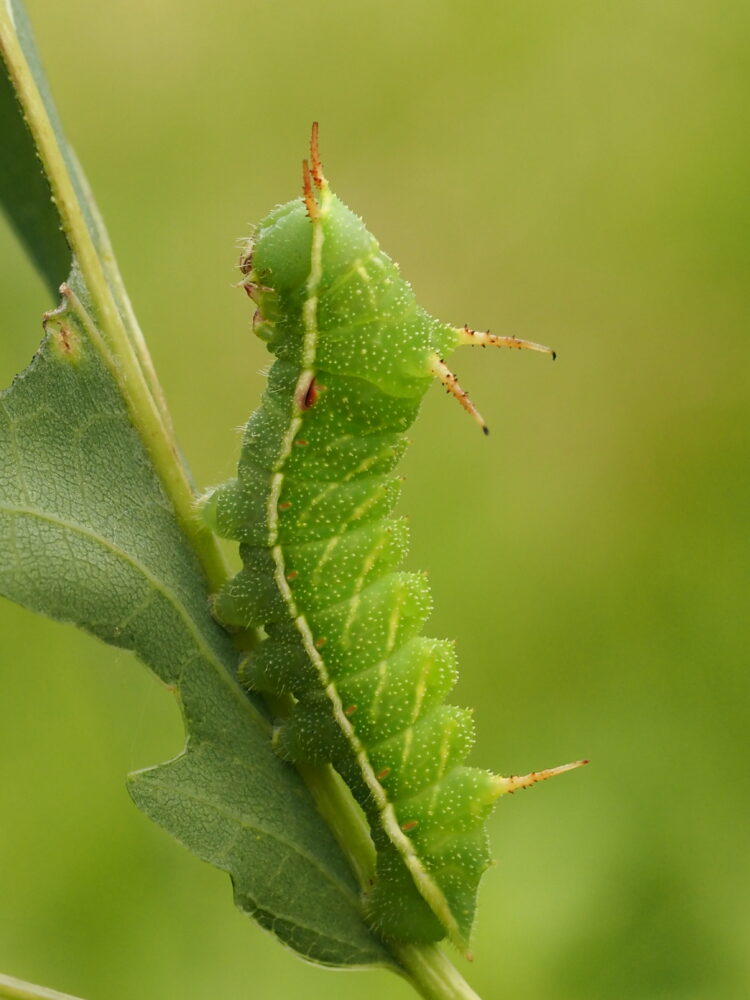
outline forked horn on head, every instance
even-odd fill
[[[316,187],[320,190],[325,186],[326,182],[323,172],[321,159],[319,153],[319,144],[318,140],[319,132],[319,126],[317,121],[312,122],[310,146],[310,167],[312,179]]]
[[[319,131],[318,122],[313,122],[311,131],[310,148],[310,158],[303,160],[303,196],[309,218],[313,220],[319,217],[320,213],[315,191],[321,192],[328,186],[322,168],[322,164],[319,153],[318,138]]]
[[[312,176],[308,160],[304,159],[302,164],[303,168],[303,196],[305,203],[308,217],[312,220],[318,219],[320,213],[313,189]]]

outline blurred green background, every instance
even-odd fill
[[[497,865],[485,878],[469,979],[486,1000],[732,1000],[750,997],[748,576],[750,488],[748,294],[750,7],[746,2],[633,0],[629,3],[383,0],[378,3],[161,0],[115,2],[27,0],[61,116],[97,195],[174,414],[180,440],[201,487],[230,477],[238,452],[237,428],[258,401],[267,354],[249,333],[249,302],[235,288],[236,240],[275,203],[297,195],[310,122],[318,118],[327,176],[403,267],[424,306],[445,319],[552,343],[560,359],[490,351],[458,354],[455,367],[494,431],[487,440],[455,404],[435,390],[412,435],[402,510],[411,514],[411,567],[428,567],[436,600],[429,632],[458,638],[463,675],[453,700],[477,708],[476,763],[513,774],[588,755],[590,768],[501,803],[490,825]],[[306,967],[233,908],[227,877],[200,863],[137,812],[124,792],[124,774],[179,752],[182,731],[172,700],[131,656],[3,603],[0,626],[0,970],[98,1000],[411,996],[408,987],[387,973],[334,974]],[[49,299],[5,227],[0,228],[3,385],[31,358]]]

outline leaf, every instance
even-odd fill
[[[88,313],[71,289],[64,288],[64,305],[46,316],[47,336],[32,363],[0,397],[0,592],[18,603],[62,621],[75,623],[110,644],[133,650],[167,684],[176,687],[188,730],[187,748],[176,760],[131,778],[132,797],[147,814],[203,858],[232,874],[237,904],[309,960],[334,965],[387,964],[386,952],[362,922],[356,883],[348,865],[296,771],[273,754],[266,717],[238,686],[233,677],[236,655],[228,636],[210,617],[205,576],[176,519],[124,403],[110,367],[112,361]]]
[[[0,134],[3,138],[3,154],[0,158],[0,199],[11,223],[54,296],[60,283],[69,273],[71,266],[71,252],[63,233],[48,181],[43,171],[31,133],[23,116],[8,72],[4,71],[0,77]],[[61,134],[47,89],[24,10],[13,0],[3,0],[16,28],[35,80],[60,140]]]
[[[69,305],[48,318],[48,336],[34,362],[0,398],[0,592],[43,613],[79,624],[106,641],[131,649],[178,692],[188,730],[186,751],[172,763],[133,776],[132,796],[148,814],[202,857],[231,873],[237,904],[310,961],[336,965],[383,965],[402,973],[427,997],[475,996],[438,949],[390,943],[388,952],[363,922],[350,861],[363,885],[372,867],[373,845],[350,796],[342,794],[330,768],[301,768],[305,779],[273,755],[266,720],[234,682],[235,656],[228,639],[208,615],[207,574],[215,591],[226,574],[214,537],[195,517],[190,474],[181,461],[163,394],[120,275],[105,228],[76,159],[64,140],[19,0],[0,0],[0,50],[18,99],[0,100],[4,141],[0,154],[15,163],[0,165],[0,194],[13,224],[52,290],[70,263],[70,288],[61,289]],[[330,831],[346,846],[346,862]],[[24,115],[28,130],[21,128],[13,111]],[[309,788],[328,825],[316,813]],[[34,152],[45,173],[40,183]]]
[[[202,536],[190,509],[191,493],[170,438],[168,415],[115,263],[104,226],[58,121],[19,0],[6,0],[0,7],[0,40],[8,73],[0,82],[0,122],[5,140],[0,165],[0,193],[13,225],[53,291],[72,265],[77,295],[65,287],[65,304],[47,317],[48,336],[33,363],[0,398],[0,592],[26,606],[85,628],[108,643],[132,649],[178,694],[188,728],[188,748],[176,761],[132,778],[131,794],[147,813],[202,857],[231,872],[239,905],[312,961],[346,965],[388,962],[382,947],[362,922],[354,875],[297,773],[271,751],[269,723],[233,680],[236,655],[227,636],[209,616],[206,578],[195,553]],[[93,314],[105,320],[100,331],[94,323]]]
[[[86,232],[95,248],[111,289],[128,323],[134,322],[105,227],[75,154],[65,138],[37,51],[26,12],[20,0],[0,0],[0,25],[8,24],[13,41],[17,41],[21,60],[10,59],[8,37],[4,38],[4,69],[0,77],[0,134],[3,138],[3,154],[0,158],[0,203],[30,257],[55,298],[60,284],[70,273],[74,265],[75,234],[70,220],[62,209],[60,192],[53,192],[49,176],[50,165],[39,152],[11,76],[26,70],[47,118],[51,138],[70,184],[79,218],[75,220]]]

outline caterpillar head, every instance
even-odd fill
[[[257,305],[253,328],[276,356],[301,367],[366,379],[388,395],[418,399],[436,377],[486,430],[486,425],[443,360],[461,344],[525,347],[552,353],[548,348],[511,337],[500,337],[442,323],[427,314],[416,302],[411,286],[401,276],[397,266],[382,250],[361,219],[332,192],[324,176],[318,152],[317,127],[313,126],[310,159],[303,162],[303,196],[275,208],[260,225],[253,240],[245,247],[240,260],[243,287]]]

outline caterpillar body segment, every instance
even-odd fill
[[[261,405],[246,425],[237,478],[214,491],[204,503],[204,516],[219,535],[239,540],[243,567],[215,598],[215,615],[235,630],[262,627],[265,636],[243,666],[243,680],[258,691],[294,695],[294,708],[276,736],[279,751],[293,760],[333,763],[368,816],[377,855],[376,881],[365,902],[371,923],[383,936],[406,942],[438,940],[447,934],[465,951],[473,919],[478,883],[490,860],[484,822],[498,796],[521,786],[463,763],[474,739],[471,713],[443,703],[458,676],[452,644],[420,634],[432,605],[424,576],[399,569],[409,541],[405,523],[391,515],[401,487],[395,469],[422,398],[436,374],[451,381],[444,359],[461,343],[485,342],[487,336],[436,321],[417,305],[411,288],[362,223],[332,192],[323,175],[314,134],[310,164],[305,163],[303,197],[275,209],[261,225],[241,261],[244,286],[258,307],[254,327],[275,357]]]

